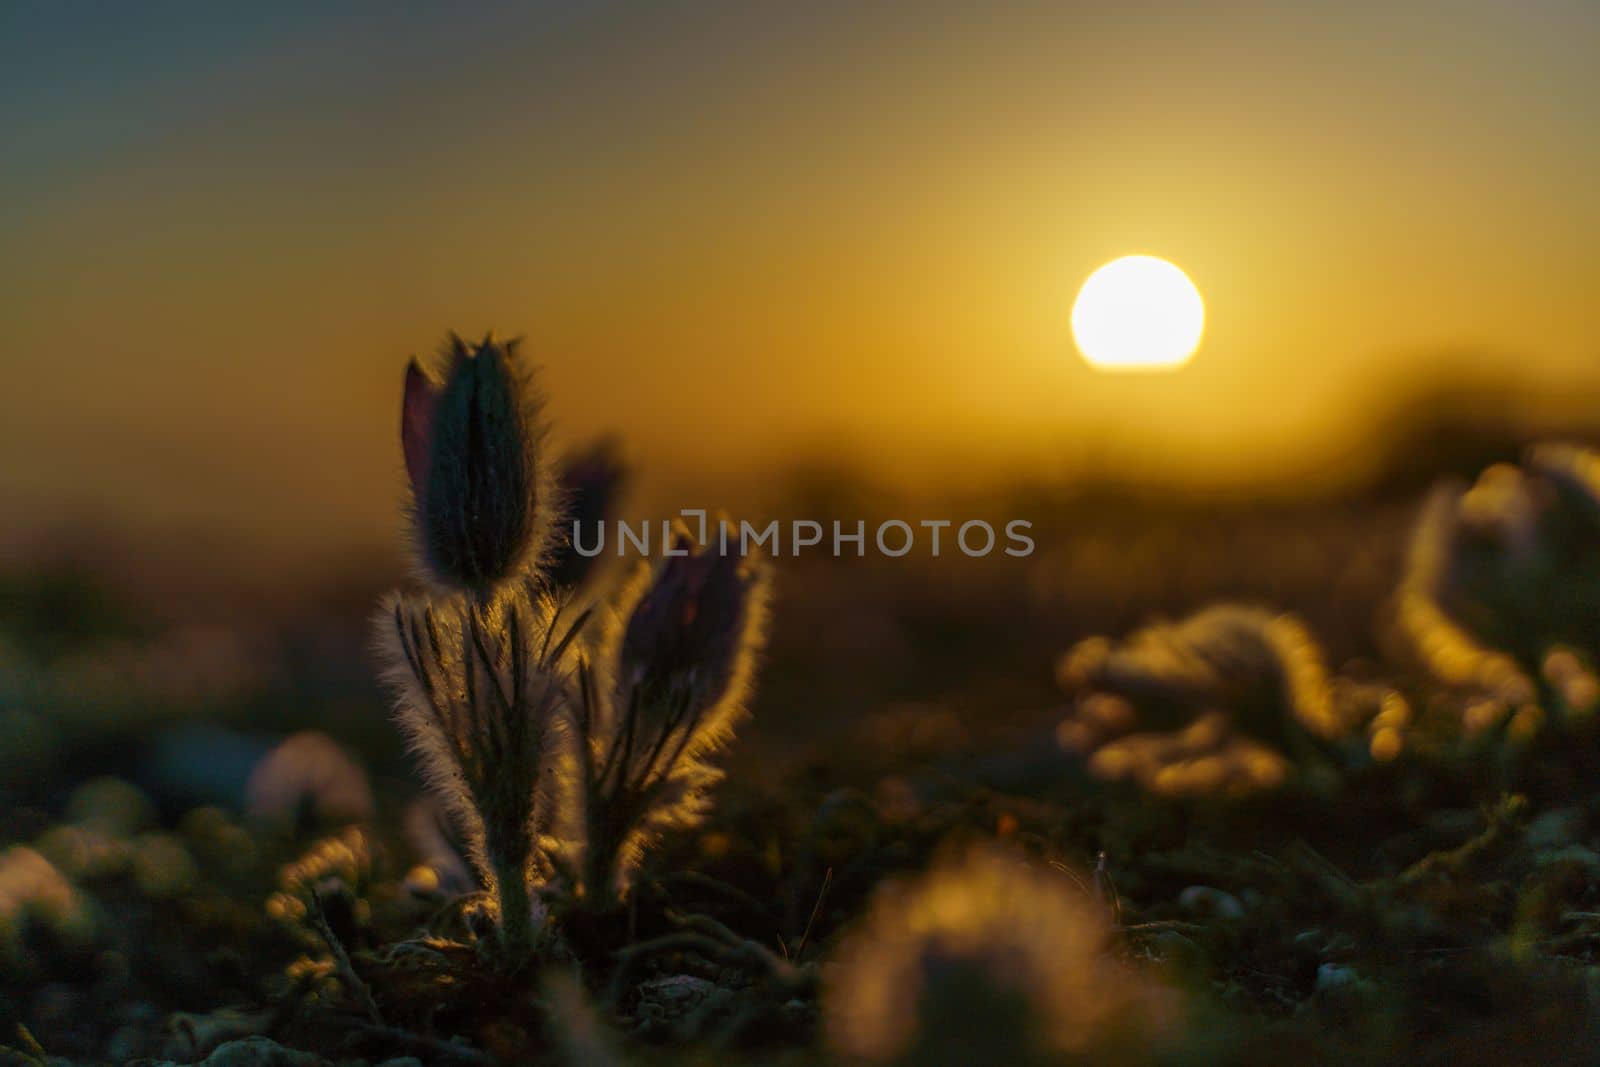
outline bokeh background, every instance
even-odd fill
[[[1468,391],[1496,410],[1576,417],[1600,389],[1600,69],[1600,12],[1586,0],[1468,3],[840,5],[639,4],[408,6],[16,4],[0,12],[0,227],[0,504],[8,553],[95,531],[97,554],[136,537],[145,566],[175,544],[185,573],[394,550],[400,479],[394,415],[404,357],[434,347],[446,328],[523,336],[544,365],[563,441],[615,430],[639,469],[634,489],[654,506],[735,505],[795,467],[843,466],[905,490],[1134,478],[1230,485],[1362,478],[1413,392]],[[1190,272],[1209,304],[1202,354],[1183,374],[1127,379],[1094,374],[1073,351],[1067,317],[1077,285],[1101,262],[1136,251],[1163,255]]]
[[[638,518],[704,506],[755,519],[1030,519],[1040,550],[1031,559],[786,560],[773,651],[746,749],[803,763],[873,717],[957,734],[1048,720],[1054,658],[1075,640],[1230,598],[1295,607],[1340,661],[1378,655],[1373,618],[1397,583],[1404,538],[1422,489],[1441,473],[1470,474],[1543,435],[1591,436],[1600,407],[1600,11],[1587,2],[1418,4],[1048,5],[481,5],[453,8],[12,5],[0,14],[0,226],[0,566],[7,721],[6,790],[47,810],[91,772],[126,774],[178,805],[227,797],[266,744],[297,726],[326,727],[412,791],[365,649],[365,620],[376,595],[406,578],[398,403],[403,364],[453,330],[521,335],[544,369],[558,451],[614,434],[630,471],[621,514]],[[1075,289],[1099,263],[1140,251],[1173,259],[1193,276],[1209,306],[1201,353],[1179,374],[1119,376],[1094,373],[1073,350],[1068,318]]]

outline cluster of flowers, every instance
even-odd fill
[[[432,370],[413,361],[407,370],[401,436],[412,498],[412,532],[422,592],[391,594],[376,617],[377,639],[397,701],[397,718],[418,757],[429,784],[457,825],[502,944],[515,955],[530,952],[540,936],[548,900],[606,907],[627,894],[644,849],[663,829],[695,823],[720,772],[710,760],[743,715],[766,625],[770,570],[762,559],[693,549],[685,530],[656,564],[642,560],[614,595],[581,609],[557,580],[553,534],[566,506],[545,453],[541,401],[515,343],[467,343],[452,335]]]
[[[1089,769],[1102,778],[1133,781],[1161,795],[1247,793],[1280,785],[1297,768],[1289,757],[1365,736],[1361,748],[1378,763],[1393,760],[1415,743],[1423,711],[1445,724],[1448,736],[1529,740],[1551,721],[1584,722],[1600,708],[1600,552],[1600,453],[1572,445],[1546,443],[1528,449],[1521,463],[1490,465],[1470,486],[1446,480],[1429,492],[1411,534],[1404,569],[1386,621],[1396,665],[1413,667],[1428,684],[1408,700],[1398,686],[1336,674],[1308,625],[1295,616],[1249,606],[1214,604],[1179,622],[1155,622],[1118,643],[1099,636],[1082,642],[1061,659],[1057,676],[1075,703],[1056,733],[1063,747],[1087,756]]]

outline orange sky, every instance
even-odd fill
[[[753,477],[820,448],[857,458],[890,479],[1052,477],[1123,448],[1225,470],[1316,455],[1391,381],[1445,351],[1554,385],[1600,381],[1600,5],[1466,1],[1439,4],[1049,5],[821,5],[777,14],[767,5],[616,5],[330,16],[293,4],[245,16],[200,5],[152,16],[52,4],[0,14],[0,370],[0,500],[24,527],[89,513],[154,526],[209,525],[278,539],[390,528],[398,486],[396,407],[404,358],[453,329],[525,334],[541,361],[565,438],[615,428],[651,477],[695,484]],[[1068,315],[1075,288],[1101,262],[1138,251],[1168,257],[1190,273],[1209,304],[1206,342],[1188,370],[1161,378],[1096,376],[1072,352]]]

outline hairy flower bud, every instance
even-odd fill
[[[547,569],[552,584],[559,587],[574,588],[582,584],[594,570],[597,562],[595,548],[603,543],[605,524],[613,515],[627,476],[617,440],[602,438],[581,451],[567,456],[560,465],[557,481],[566,503],[563,529],[557,534]],[[592,553],[586,556],[577,549],[581,543]]]
[[[749,615],[754,578],[751,569],[739,556],[718,554],[709,549],[692,553],[688,536],[680,531],[675,540],[674,551],[688,553],[667,558],[647,591],[636,604],[623,633],[621,659],[623,677],[632,682],[645,701],[671,705],[683,700],[703,708],[716,703],[732,683]]]
[[[586,670],[574,724],[581,756],[585,821],[578,882],[593,899],[616,901],[627,894],[646,847],[665,830],[694,826],[704,814],[710,789],[723,775],[709,757],[731,739],[735,726],[746,713],[758,655],[764,643],[772,570],[766,560],[692,550],[689,536],[680,530],[663,560],[655,566],[641,564],[606,616],[605,632],[594,649],[594,671]]]
[[[417,555],[426,574],[434,583],[485,598],[499,584],[515,576],[542,555],[553,510],[553,489],[541,455],[540,405],[528,370],[520,364],[515,341],[501,344],[488,337],[474,347],[451,334],[443,353],[442,375],[436,380],[413,360],[407,371],[402,417],[402,443],[413,496],[413,526]]]

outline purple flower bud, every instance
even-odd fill
[[[437,409],[440,390],[413,358],[407,366],[402,413],[402,443],[408,478],[415,496],[420,502],[428,474],[434,420]]]
[[[442,381],[430,377],[414,360],[408,367],[402,413],[402,443],[413,496],[413,526],[418,556],[427,575],[437,584],[483,597],[541,556],[548,529],[553,495],[540,453],[539,401],[527,369],[520,364],[515,342],[500,344],[488,337],[472,348],[453,334],[446,343]]]
[[[604,525],[613,514],[627,474],[617,441],[604,437],[580,452],[567,456],[561,465],[557,480],[567,504],[562,530],[558,534],[548,569],[553,585],[571,588],[580,585],[593,570],[598,558],[579,554],[574,544],[574,537],[591,551],[602,541]]]
[[[737,555],[721,555],[710,549],[690,553],[691,540],[680,530],[673,549],[690,554],[667,556],[650,587],[634,608],[623,634],[620,660],[623,679],[632,684],[645,701],[675,704],[684,700],[701,710],[719,701],[733,682],[740,656],[744,653],[752,613],[760,609],[753,601],[758,579],[751,564]]]

